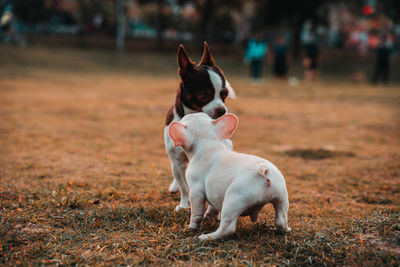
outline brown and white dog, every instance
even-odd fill
[[[174,179],[169,188],[169,192],[177,192],[179,188],[181,196],[180,204],[176,206],[175,210],[177,210],[189,208],[189,191],[185,176],[186,166],[188,162],[188,158],[181,147],[175,147],[168,133],[169,125],[174,121],[180,121],[185,115],[202,111],[214,119],[218,118],[226,113],[227,109],[224,102],[227,97],[236,98],[235,93],[226,79],[222,70],[216,65],[206,42],[204,42],[204,48],[201,60],[198,65],[191,61],[182,45],[179,46],[177,58],[179,68],[180,82],[174,105],[172,105],[167,114],[164,132],[164,138],[166,150],[171,162],[171,166]],[[232,142],[228,138],[225,142],[227,147],[232,149]]]

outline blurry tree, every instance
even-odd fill
[[[230,43],[235,40],[237,22],[241,20],[241,16],[245,12],[241,9],[251,5],[251,11],[246,13],[244,21],[248,22],[250,17],[253,32],[269,29],[275,30],[281,27],[290,31],[291,35],[291,45],[294,57],[298,57],[300,50],[300,34],[302,26],[307,19],[316,24],[327,24],[327,11],[331,3],[342,3],[348,6],[352,6],[352,12],[361,12],[361,8],[370,0],[305,0],[301,1],[295,0],[134,0],[146,11],[140,10],[142,19],[150,26],[152,33],[151,37],[155,37],[158,44],[162,46],[165,36],[165,32],[170,29],[183,34],[184,38],[194,36],[198,41],[219,42]],[[115,36],[115,43],[118,50],[123,50],[126,30],[126,0],[70,0],[78,3],[79,9],[77,13],[69,14],[61,8],[64,0],[0,0],[0,5],[8,2],[12,3],[15,15],[19,20],[32,25],[43,23],[51,24],[52,21],[62,21],[62,23],[71,24],[77,23],[80,28],[82,44],[85,44],[86,36],[96,30],[96,21],[102,20],[102,28],[106,29]],[[381,12],[391,17],[395,23],[400,23],[400,0],[376,0],[377,13]],[[184,9],[189,6],[190,11],[183,15]],[[61,19],[53,20],[54,15]],[[242,32],[246,32],[248,27],[246,26]]]
[[[384,0],[380,2],[382,11],[387,14],[395,23],[400,23],[400,1],[398,0]]]
[[[237,0],[195,0],[196,7],[200,14],[199,35],[201,40],[206,40],[209,42],[213,42],[216,36],[221,36],[225,35],[228,39],[230,38],[226,35],[230,32],[234,33],[234,25],[233,20],[230,13],[234,10],[240,10],[243,1]]]
[[[157,10],[156,21],[157,37],[157,41],[159,46],[161,46],[163,44],[164,38],[163,33],[166,29],[168,12],[166,5],[165,0],[157,0]]]
[[[227,44],[233,43],[235,40],[236,31],[235,27],[235,23],[233,19],[229,10],[230,9],[224,9],[217,12],[217,13],[214,20],[214,25],[215,25],[213,29],[213,40],[217,42],[221,42]]]
[[[125,40],[126,26],[125,5],[125,0],[116,0],[115,8],[116,22],[116,47],[118,51],[123,51],[125,47]]]
[[[52,0],[50,5],[48,1],[42,0],[32,0],[28,1],[20,0],[9,1],[13,6],[13,10],[19,20],[32,25],[40,23],[47,23],[51,22],[52,18],[57,17],[62,23],[70,25],[76,23],[76,22],[72,15],[62,10],[58,9],[59,0]]]
[[[95,29],[94,21],[96,16],[101,16],[102,19],[101,28],[108,31],[110,30],[109,25],[114,26],[114,4],[111,0],[107,1],[101,0],[77,0],[79,7],[78,17],[77,18],[80,29],[80,46],[86,46],[86,37],[97,29]]]
[[[302,1],[284,0],[275,1],[273,0],[263,0],[258,2],[255,15],[252,22],[252,31],[259,31],[264,29],[273,25],[285,24],[291,31],[292,35],[291,42],[292,40],[293,57],[298,58],[300,51],[300,34],[302,25],[306,20],[310,20],[314,23],[320,23],[321,18],[318,15],[318,8],[325,2],[330,0],[306,0]]]
[[[84,31],[88,32],[92,31],[93,26],[93,22],[96,15],[101,15],[103,19],[103,27],[107,27],[110,22],[114,16],[114,9],[113,11],[114,4],[112,1],[92,0],[78,0],[79,8],[79,16],[78,20],[81,27]]]
[[[156,29],[156,40],[159,48],[161,48],[164,42],[165,38],[164,33],[167,28],[173,26],[171,23],[172,19],[170,16],[170,11],[166,0],[138,0],[137,3],[142,6],[150,6],[151,8],[146,10],[143,17],[144,17],[145,22],[152,26]]]
[[[24,0],[14,0],[13,2],[12,0],[13,8],[13,9],[15,13],[18,18],[19,19],[27,23],[38,23],[48,21],[50,17],[51,13],[51,9],[46,6],[44,0],[32,0],[28,1]]]
[[[230,42],[234,40],[235,30],[235,24],[232,15],[232,11],[239,11],[241,6],[242,0],[192,0],[194,1],[182,0],[171,1],[165,0],[137,0],[137,3],[143,7],[147,7],[143,15],[145,22],[156,29],[156,40],[161,48],[165,37],[164,33],[168,28],[180,31],[192,32],[197,40],[202,41],[206,40],[210,42],[215,41],[219,41]],[[175,5],[179,5],[182,9],[187,4],[192,4],[197,12],[197,16],[193,19],[197,23],[182,23],[183,19],[176,13],[172,15],[171,8]]]
[[[196,1],[198,11],[199,11],[201,15],[200,28],[200,33],[201,39],[206,40],[210,42],[214,41],[212,40],[214,21],[214,16],[216,8],[216,0],[206,0],[202,1]]]

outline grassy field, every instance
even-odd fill
[[[257,223],[253,224],[248,217],[239,220],[236,234],[224,240],[201,242],[196,239],[199,234],[216,230],[218,222],[206,222],[201,231],[188,230],[189,211],[172,212],[180,196],[168,194],[167,188],[172,179],[169,160],[164,150],[163,133],[165,114],[174,99],[178,81],[175,55],[131,53],[126,55],[109,52],[35,48],[19,49],[1,46],[0,54],[0,265],[73,265],[231,265],[248,266],[271,265],[399,265],[400,258],[400,85],[372,86],[365,83],[353,84],[346,82],[346,77],[323,79],[319,82],[291,87],[286,82],[267,80],[260,86],[252,86],[248,81],[246,68],[241,65],[241,59],[216,55],[216,61],[223,69],[239,96],[238,100],[228,100],[228,106],[239,118],[239,127],[233,136],[234,149],[268,158],[280,168],[286,179],[290,198],[289,224],[293,231],[285,235],[273,231],[274,212],[271,204],[263,208]]]

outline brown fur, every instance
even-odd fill
[[[173,111],[174,111],[175,106],[173,104],[169,109],[167,113],[166,120],[166,125],[168,125],[173,121],[174,115]]]

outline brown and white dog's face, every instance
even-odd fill
[[[226,80],[222,71],[215,63],[206,43],[204,43],[204,50],[202,58],[199,64],[195,65],[190,59],[186,53],[182,45],[180,45],[178,52],[178,57],[179,73],[181,78],[180,91],[180,98],[184,107],[200,112],[204,112],[214,119],[218,118],[226,113],[227,109],[224,102],[228,95],[234,98],[234,91]]]

